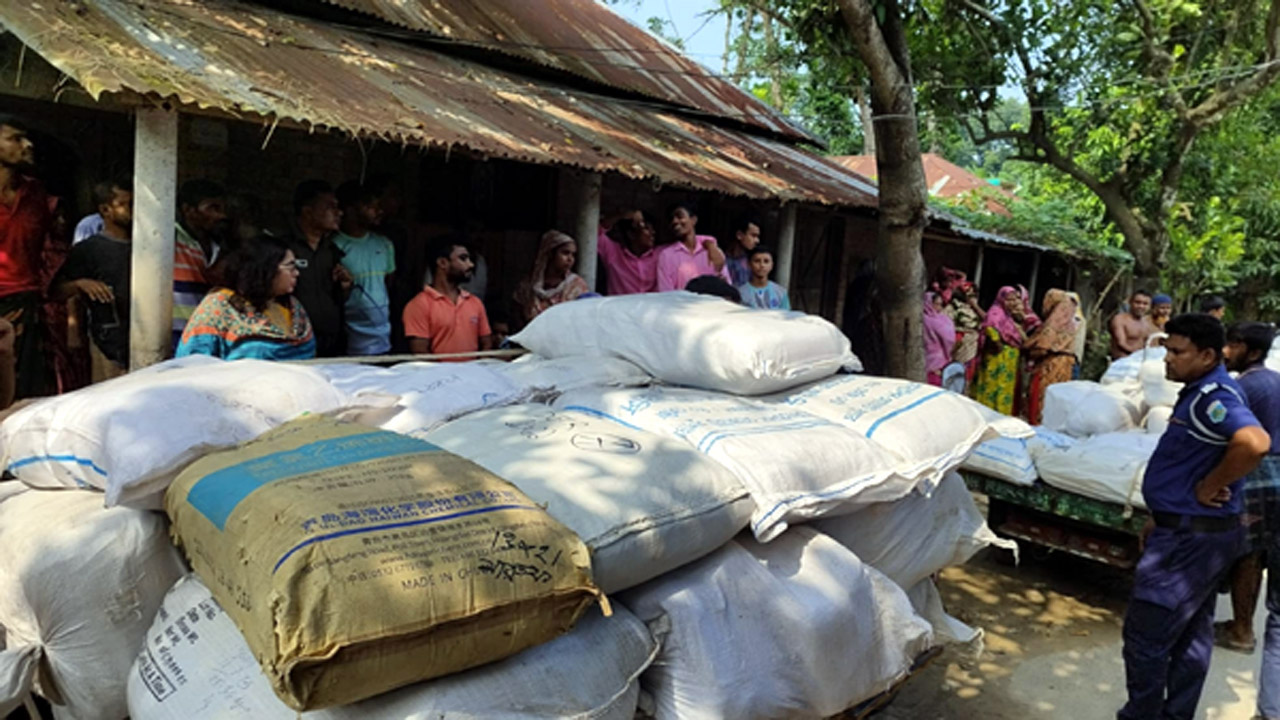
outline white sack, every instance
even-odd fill
[[[639,692],[638,678],[657,652],[646,626],[615,602],[612,617],[604,618],[598,609],[590,608],[569,634],[496,663],[400,689],[355,704],[299,714],[279,701],[238,629],[195,575],[188,576],[172,587],[128,676],[128,708],[134,720],[222,720],[233,717],[261,720],[424,720],[428,718],[524,720],[576,717],[604,720],[633,720]]]
[[[710,720],[831,716],[888,689],[908,672],[915,658],[934,641],[930,624],[918,616],[901,588],[832,539],[808,527],[798,527],[764,546],[742,536],[708,557],[624,594],[623,601],[652,628],[661,648],[658,659],[642,678],[643,690],[653,698],[658,720]]]
[[[914,487],[916,479],[899,477],[894,471],[903,461],[853,430],[798,409],[731,396],[685,389],[656,386],[642,389],[590,389],[566,393],[555,402],[558,408],[593,414],[686,443],[729,469],[748,490],[756,506],[750,526],[758,539],[765,543],[784,531],[788,524],[863,505],[902,497]]]
[[[164,490],[183,467],[212,450],[236,446],[305,413],[328,413],[344,407],[350,398],[332,386],[321,372],[305,366],[258,360],[225,361],[203,356],[192,356],[166,362],[67,394],[42,400],[15,412],[0,425],[0,446],[3,450],[3,465],[24,483],[39,488],[96,488],[106,490],[105,504],[160,508]]]
[[[1150,346],[1168,337],[1165,333],[1157,333],[1148,340],[1149,346],[1143,350],[1144,358],[1140,366],[1139,377],[1142,386],[1145,405],[1150,408],[1175,405],[1179,394],[1185,384],[1168,380],[1165,359],[1167,351],[1162,345]]]
[[[796,312],[753,309],[718,298],[683,292],[660,293],[589,299],[556,305],[539,315],[512,341],[542,356],[556,359],[572,355],[617,357],[629,360],[663,382],[743,395],[755,395],[776,392],[830,376],[843,366],[857,364],[848,340],[835,325],[819,317]]]
[[[1141,432],[1121,432],[1100,435],[1081,440],[1066,448],[1055,448],[1044,445],[1032,445],[1032,453],[1042,480],[1057,488],[1106,502],[1145,508],[1142,493],[1142,482],[1147,463],[1154,452],[1160,436]]]
[[[317,369],[328,378],[335,388],[350,396],[354,405],[370,407],[349,419],[386,430],[409,435],[425,433],[451,419],[488,407],[507,405],[522,401],[527,394],[491,364],[409,362],[386,368],[355,364],[320,365]]]
[[[1117,389],[1087,381],[1072,381],[1054,384],[1046,388],[1042,425],[1049,429],[1079,438],[1128,430],[1136,428],[1141,417],[1138,406]]]
[[[766,400],[805,411],[851,429],[899,457],[905,462],[895,470],[904,477],[923,477],[935,482],[945,473],[959,465],[988,432],[988,423],[973,408],[973,403],[961,395],[933,386],[897,379],[860,375],[839,375],[798,390],[770,396]]]
[[[1006,415],[969,398],[963,397],[987,424],[988,432],[984,437],[989,440],[998,438],[1017,439],[1026,439],[1035,436],[1035,428],[1020,418]]]
[[[849,515],[819,519],[812,524],[813,528],[831,537],[858,556],[862,561],[883,573],[903,588],[910,588],[946,567],[964,563],[981,549],[992,544],[1012,550],[1013,543],[998,538],[988,527],[963,479],[957,473],[950,473],[929,496],[917,491],[899,500],[869,506]]]
[[[999,438],[978,445],[961,465],[961,469],[972,471],[1017,485],[1029,486],[1034,484],[1038,476],[1035,465],[1025,439]]]
[[[1163,407],[1155,407],[1149,410],[1143,422],[1143,426],[1149,434],[1158,436],[1163,434],[1167,429],[1173,413],[1173,407],[1161,406]]]
[[[47,680],[42,675],[36,691],[53,701],[57,720],[117,720],[126,716],[125,684],[129,665],[142,645],[145,633],[166,591],[184,571],[180,557],[168,538],[167,523],[162,514],[125,508],[103,509],[101,493],[86,491],[27,491],[0,501],[0,626],[4,626],[6,649],[0,664],[17,682],[0,677],[0,686],[21,692],[22,663],[39,656],[49,669]],[[0,706],[13,698],[0,697]]]
[[[931,624],[934,634],[935,642],[939,644],[952,644],[969,645],[976,657],[981,651],[982,630],[970,626],[946,612],[941,596],[933,579],[927,577],[908,591],[908,597],[917,613]]]
[[[1138,383],[1142,364],[1147,355],[1148,351],[1145,349],[1111,361],[1099,382],[1105,385]],[[1165,351],[1164,347],[1150,348],[1150,357],[1159,359],[1163,361]]]
[[[569,357],[554,359],[543,358],[535,355],[525,355],[510,363],[493,363],[490,367],[496,372],[502,375],[528,395],[531,401],[549,402],[561,393],[581,388],[594,386],[611,387],[636,387],[650,384],[655,379],[632,362],[614,357]]]
[[[424,436],[425,440],[471,460],[513,484],[579,536],[591,550],[593,577],[602,591],[610,594],[646,581],[707,554],[733,538],[748,522],[755,505],[740,482],[725,468],[683,443],[584,413],[529,405],[483,411],[447,424]]]

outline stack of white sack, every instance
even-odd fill
[[[1085,381],[1073,381],[1050,385],[1046,390],[1042,426],[1050,430],[1079,438],[1130,430],[1138,426],[1141,416],[1140,408],[1129,396],[1111,386]]]
[[[1141,432],[1115,432],[1077,439],[1042,431],[1029,445],[1041,478],[1054,487],[1106,502],[1145,508],[1142,493],[1142,483],[1146,466],[1160,439],[1158,435]]]
[[[38,488],[94,488],[105,490],[107,507],[119,504],[159,509],[164,491],[183,467],[210,451],[250,441],[265,432],[303,414],[323,414],[339,411],[350,404],[350,396],[331,385],[323,373],[305,366],[254,360],[225,361],[194,355],[164,363],[68,394],[44,399],[11,414],[0,427],[3,466],[25,484]]]
[[[1167,334],[1157,333],[1150,337],[1144,349],[1112,362],[1100,380],[1100,384],[1107,386],[1109,390],[1122,394],[1141,406],[1140,409],[1144,415],[1157,408],[1174,406],[1183,384],[1167,380],[1165,361],[1167,352],[1162,343]]]
[[[680,292],[578,300],[557,305],[542,313],[511,340],[541,356],[554,359],[572,356],[625,358],[663,382],[742,395],[758,395],[777,392],[833,375],[842,368],[861,369],[848,340],[832,323],[819,317],[796,312],[757,310],[717,298]]]
[[[751,526],[758,540],[767,542],[786,530],[787,525],[863,505],[905,497],[920,481],[919,477],[902,477],[894,471],[905,464],[903,459],[852,429],[796,408],[715,393],[679,388],[655,386],[641,389],[584,389],[563,394],[556,402],[557,408],[595,415],[626,426],[685,442],[730,470],[751,495],[755,505]]]
[[[904,590],[839,543],[811,528],[799,527],[764,545],[743,536],[703,559],[623,594],[622,601],[649,625],[662,650],[641,681],[658,720],[739,719],[832,716],[880,693],[907,675],[915,659],[934,643],[931,625],[917,614]]]
[[[999,538],[989,529],[963,479],[957,473],[950,473],[929,495],[919,491],[897,501],[873,505],[844,516],[824,518],[814,522],[812,527],[838,541],[866,563],[887,576],[904,589],[910,589],[944,568],[964,563],[988,544],[1015,551],[1016,544]]]
[[[928,485],[936,484],[948,472],[960,465],[979,443],[998,434],[976,408],[977,404],[959,394],[933,386],[897,379],[859,375],[839,375],[805,387],[766,397],[766,401],[809,413],[850,429],[903,460],[893,471],[900,477],[925,480]]]
[[[684,443],[580,412],[555,410],[544,406],[526,405],[484,411],[454,421],[425,436],[425,440],[466,458],[511,483],[580,537],[591,551],[593,576],[603,592],[611,593],[640,584],[716,550],[746,526],[754,506],[744,487],[728,470]]]
[[[345,416],[362,424],[406,435],[420,435],[454,418],[488,407],[507,405],[523,401],[529,395],[493,365],[477,363],[443,363],[409,362],[387,368],[354,364],[319,365],[316,369],[326,376],[337,390],[352,398],[353,409]]]
[[[526,394],[530,402],[550,403],[561,393],[585,387],[597,386],[608,387],[634,387],[652,384],[654,378],[632,362],[617,357],[597,357],[586,360],[580,357],[548,358],[527,354],[511,362],[488,361],[493,370],[504,376]]]
[[[170,540],[163,514],[120,507],[104,509],[100,492],[78,490],[13,492],[18,483],[5,482],[0,497],[0,618],[5,648],[0,654],[0,716],[6,715],[33,691],[52,702],[56,720],[120,720],[128,715],[125,692],[128,667],[142,646],[145,634],[168,588],[186,571]]]
[[[230,717],[265,720],[420,720],[424,718],[490,718],[497,720],[588,718],[595,720],[631,720],[636,713],[640,676],[656,656],[657,648],[644,624],[615,602],[612,617],[604,618],[598,609],[590,609],[570,633],[493,664],[406,687],[353,704],[300,713],[280,701],[237,627],[195,575],[182,578],[167,595],[128,676],[128,708],[133,720],[223,720]]]

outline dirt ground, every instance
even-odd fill
[[[1059,554],[1037,560],[1024,555],[1021,565],[1012,566],[1007,552],[991,548],[964,565],[944,571],[938,584],[950,614],[985,631],[985,649],[977,656],[952,648],[905,685],[890,706],[875,717],[890,720],[1084,720],[1113,718],[1125,699],[1125,678],[1121,652],[1121,625],[1130,582],[1126,574],[1089,561]],[[1250,656],[1216,649],[1197,717],[1212,720],[1248,720],[1253,717],[1260,652]],[[1220,596],[1217,617],[1222,619],[1230,613],[1226,597]],[[1260,639],[1266,610],[1260,607],[1254,621]]]

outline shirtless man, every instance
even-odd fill
[[[1113,360],[1124,357],[1143,349],[1149,336],[1155,331],[1147,315],[1151,307],[1152,297],[1144,291],[1135,291],[1130,299],[1128,312],[1116,313],[1110,324],[1111,341],[1110,355]]]

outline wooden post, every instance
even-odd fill
[[[592,292],[597,291],[598,234],[600,215],[602,176],[597,173],[582,173],[576,184],[573,202],[575,213],[574,230],[575,238],[578,242],[577,272],[586,282]]]
[[[972,281],[974,285],[980,288],[983,276],[984,263],[985,257],[984,253],[985,247],[985,243],[979,242],[977,246],[977,254],[976,267],[974,272]]]
[[[135,370],[163,361],[170,355],[172,340],[172,311],[178,141],[178,115],[175,111],[159,108],[143,108],[136,112],[134,179],[134,202],[131,262],[130,369]]]
[[[1033,251],[1033,264],[1030,283],[1028,286],[1028,290],[1030,297],[1026,300],[1034,306],[1037,295],[1038,281],[1043,253],[1039,251]]]
[[[790,291],[793,285],[792,270],[797,221],[797,207],[795,203],[787,203],[782,206],[777,242],[775,265],[775,276],[778,282]]]

